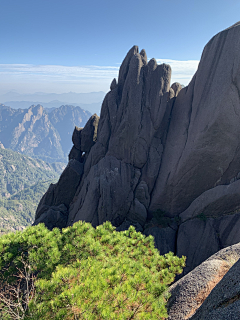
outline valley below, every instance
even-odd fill
[[[52,164],[48,164],[41,160],[30,158],[19,153],[8,149],[0,148],[0,211],[0,234],[6,233],[10,231],[22,230],[33,223],[37,206],[41,198],[48,188],[50,183],[57,183],[60,174],[66,165],[64,163]]]

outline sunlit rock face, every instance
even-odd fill
[[[96,226],[108,220],[112,222],[118,230],[126,230],[131,224],[146,235],[153,234],[160,253],[165,253],[170,250],[188,256],[185,274],[191,270],[217,251],[227,246],[240,242],[240,233],[234,231],[240,220],[240,129],[240,22],[214,36],[204,49],[198,69],[189,85],[182,89],[180,84],[176,83],[171,86],[171,67],[165,64],[157,65],[155,59],[148,60],[144,49],[139,53],[138,47],[134,46],[127,54],[120,68],[118,80],[114,79],[102,105],[100,120],[97,115],[91,117],[84,128],[76,128],[73,134],[73,148],[69,155],[70,162],[76,161],[82,166],[72,181],[64,171],[64,187],[62,180],[48,191],[47,202],[41,201],[41,208],[60,205],[63,189],[70,190],[71,198],[63,203],[67,209],[65,226],[71,225],[78,220],[85,220]],[[44,210],[39,208],[38,215],[43,214]],[[50,199],[60,199],[51,203]]]
[[[169,291],[171,295],[167,305],[168,309],[169,320],[235,320],[239,320],[239,309],[240,305],[239,300],[239,289],[240,279],[239,275],[240,271],[240,243],[239,243],[223,249],[213,255],[181,279],[170,286]]]

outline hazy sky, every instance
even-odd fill
[[[150,0],[146,1],[136,0],[84,0],[0,0],[0,39],[1,43],[0,60],[0,93],[15,90],[21,93],[31,93],[36,91],[53,92],[59,93],[71,91],[79,92],[108,91],[111,80],[117,76],[119,67],[128,50],[134,45],[138,45],[140,49],[145,49],[150,60],[153,56],[160,63],[165,62],[170,64],[172,68],[172,82],[177,81],[186,85],[196,70],[203,48],[213,35],[239,21],[240,0]]]

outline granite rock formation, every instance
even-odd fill
[[[238,320],[240,312],[240,280],[239,282],[240,274],[240,260],[238,260],[226,274],[222,279],[213,289],[197,311],[190,319],[193,320]]]
[[[229,305],[239,299],[234,300],[234,295],[232,294],[238,287],[238,295],[239,291],[240,280],[238,277],[239,271],[234,275],[232,268],[239,268],[240,250],[240,243],[239,243],[221,250],[206,260],[193,270],[172,285],[169,289],[171,296],[168,302],[168,308],[169,320],[197,319],[201,320],[206,319],[240,319],[236,317],[227,318],[225,309],[220,307],[226,304],[226,297],[231,297],[228,299]],[[206,314],[208,313],[212,315],[215,314],[214,308],[216,310],[218,317],[208,318]],[[225,287],[226,292],[219,292],[219,287]],[[218,298],[213,297],[214,293],[218,292]],[[239,307],[235,316],[239,314]],[[231,291],[227,290],[232,286]],[[235,284],[232,283],[234,280]],[[235,299],[237,295],[235,294]]]
[[[182,278],[169,287],[169,291],[172,295],[168,301],[168,310],[169,320],[176,320],[191,319],[195,312],[199,309],[211,292],[218,284],[233,266],[240,258],[240,243],[234,245],[221,250],[213,255],[197,267]],[[204,317],[200,317],[199,319],[207,319]],[[240,281],[239,279],[237,280],[239,286]]]
[[[60,202],[45,200],[56,198],[55,194],[71,189],[71,200],[64,204],[68,209],[66,226],[82,219],[96,226],[109,219],[121,231],[133,224],[139,232],[154,235],[156,245],[162,254],[170,250],[178,254],[187,256],[186,274],[216,252],[226,247],[240,242],[239,226],[240,222],[240,164],[240,22],[213,37],[204,49],[198,69],[189,85],[183,88],[177,82],[171,86],[171,67],[165,64],[157,65],[155,59],[148,60],[144,49],[140,53],[136,45],[129,51],[120,67],[118,81],[114,79],[103,102],[100,117],[91,118],[84,129],[76,128],[73,135],[73,148],[69,156],[70,161],[77,161],[82,167],[82,171],[74,188],[70,178],[63,186],[60,180],[54,188],[54,196],[45,196],[41,202],[41,206],[59,206]],[[41,219],[38,212],[37,219]],[[41,214],[47,211],[41,210]]]
[[[160,208],[173,216],[182,212],[198,197],[204,192],[219,185],[226,185],[236,178],[239,172],[240,146],[240,129],[239,125],[240,109],[240,22],[230,28],[221,32],[211,39],[204,49],[198,69],[189,86],[180,91],[174,105],[161,165],[157,181],[151,198],[150,211]]]

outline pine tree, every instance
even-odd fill
[[[166,303],[169,296],[167,292],[168,285],[174,281],[175,275],[181,273],[186,258],[178,258],[171,253],[161,256],[155,247],[152,236],[146,237],[131,227],[127,231],[117,232],[109,221],[95,229],[88,223],[80,221],[61,231],[57,228],[50,231],[42,225],[27,228],[23,231],[5,235],[0,238],[0,314],[7,319],[95,319],[167,319]],[[19,317],[11,318],[9,306],[4,301],[3,296],[13,303],[12,309]],[[10,288],[20,288],[19,297],[7,294]]]

